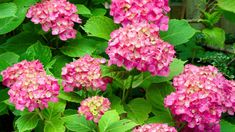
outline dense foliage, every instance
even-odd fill
[[[66,131],[85,132],[123,132],[127,131],[140,132],[153,132],[157,131],[166,132],[186,132],[190,131],[197,132],[235,132],[235,80],[235,35],[227,32],[217,25],[222,18],[235,23],[235,0],[199,0],[198,5],[200,16],[194,20],[182,19],[170,19],[172,12],[170,7],[171,3],[167,0],[27,0],[0,0],[0,7],[0,111],[1,131],[11,131],[62,132]]]

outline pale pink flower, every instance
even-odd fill
[[[62,85],[64,86],[64,90],[67,92],[73,91],[75,87],[80,89],[84,88],[88,90],[88,89],[92,88],[94,90],[101,89],[99,90],[105,91],[106,89],[106,87],[109,81],[109,79],[105,78],[102,77],[100,66],[101,64],[105,63],[106,60],[104,59],[99,59],[90,57],[92,56],[86,55],[83,57],[82,57],[79,59],[66,65],[62,70],[62,76],[63,80]]]
[[[154,123],[156,124],[148,124],[138,127],[136,127],[136,128],[131,131],[133,132],[177,132],[177,130],[173,127],[171,127],[166,124],[158,124]]]
[[[96,123],[98,123],[98,122],[104,113],[110,109],[110,104],[111,104],[109,100],[106,98],[98,96],[92,96],[94,97],[90,97],[82,101],[79,108],[78,107],[78,112],[80,115],[84,115],[85,116],[87,120],[92,120]]]
[[[23,111],[26,107],[30,111],[32,111],[37,108],[43,109],[47,107],[48,107],[48,102],[57,102],[58,100],[57,96],[58,96],[60,88],[58,83],[56,79],[50,76],[46,75],[46,73],[43,68],[41,63],[38,61],[26,62],[28,61],[23,61],[19,63],[18,63],[13,66],[8,68],[2,72],[3,78],[3,84],[10,88],[9,92],[8,93],[10,97],[10,102],[14,104],[16,108],[17,109]]]
[[[60,39],[64,41],[71,38],[75,38],[77,32],[74,28],[73,30],[74,23],[81,23],[81,20],[78,15],[76,5],[72,4],[66,0],[45,0],[40,3],[37,3],[37,4],[30,7],[26,16],[27,18],[31,18],[31,21],[35,23],[36,24],[40,24],[42,25],[42,29],[46,32],[50,30],[52,30],[52,35],[59,35]]]
[[[158,33],[152,27],[153,25],[145,23],[139,23],[137,24],[129,25],[114,31],[111,34],[111,38],[109,42],[108,48],[106,49],[106,53],[108,54],[110,59],[108,63],[110,65],[114,64],[120,67],[125,66],[127,70],[132,70],[130,69],[136,68],[140,71],[149,71],[153,75],[167,76],[169,73],[169,66],[173,59],[175,52],[174,47],[168,43],[160,39]]]
[[[162,30],[164,31],[168,30],[168,24],[169,18],[165,15],[170,11],[170,7],[168,5],[168,0],[112,0],[110,8],[110,15],[114,17],[114,22],[116,23],[120,23],[124,26],[131,24],[143,22],[151,23],[155,25],[154,27],[156,31]]]

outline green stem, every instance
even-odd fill
[[[126,89],[123,89],[122,96],[122,103],[123,105],[125,101]]]
[[[128,89],[124,89],[122,95],[122,104],[124,104],[125,103],[127,98],[128,98],[129,93],[131,93],[132,89],[133,79],[134,81],[134,76],[131,76],[131,83],[129,88]]]
[[[42,121],[44,120],[43,115],[42,115],[40,110],[38,109],[36,109],[36,113],[38,114]]]

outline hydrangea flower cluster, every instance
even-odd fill
[[[134,132],[177,132],[177,130],[173,127],[171,127],[166,124],[148,124],[144,125],[140,127],[138,127],[131,131]]]
[[[174,78],[173,82],[176,92],[174,92],[165,98],[165,106],[170,108],[170,109],[177,119],[181,122],[187,122],[187,125],[189,128],[193,128],[199,131],[212,130],[220,132],[218,127],[222,112],[231,111],[228,113],[232,114],[234,113],[235,103],[234,105],[235,99],[234,93],[235,91],[234,82],[229,81],[225,79],[221,73],[219,73],[218,69],[212,66],[208,66],[198,67],[190,64],[185,66],[184,72],[180,75]]]
[[[110,9],[110,15],[114,17],[114,22],[116,23],[120,23],[124,26],[131,24],[143,22],[150,23],[154,24],[154,28],[158,31],[161,30],[165,31],[168,30],[168,24],[169,18],[165,15],[170,11],[170,7],[168,5],[168,0],[112,0],[111,6]]]
[[[74,90],[74,88],[80,88],[78,89],[86,88],[87,90],[91,88],[94,90],[100,89],[101,91],[105,91],[109,80],[108,78],[103,78],[101,74],[100,64],[102,64],[106,62],[106,60],[104,59],[100,59],[92,58],[91,56],[87,55],[84,56],[79,59],[66,65],[62,70],[62,76],[63,80],[62,84],[64,87],[64,89],[66,92],[70,92]]]
[[[224,91],[226,96],[225,97],[225,101],[223,103],[224,109],[229,113],[227,114],[234,115],[235,111],[235,81],[233,80],[225,80],[224,85],[223,83]]]
[[[152,25],[145,23],[138,23],[140,24],[127,25],[126,27],[118,29],[111,33],[111,40],[109,41],[109,45],[107,49],[106,48],[106,53],[108,54],[110,59],[109,61],[109,65],[115,64],[119,67],[123,65],[129,70],[136,68],[140,71],[148,71],[153,75],[167,76],[169,73],[169,66],[173,59],[175,52],[174,47],[166,42],[165,42],[159,38],[159,34],[152,27]]]
[[[78,108],[78,112],[80,115],[84,115],[85,116],[87,120],[92,120],[96,123],[98,123],[98,122],[104,113],[110,109],[110,104],[111,104],[109,100],[106,98],[98,96],[92,96],[94,97],[90,97],[84,100],[80,103],[80,107]]]
[[[59,93],[60,88],[58,83],[56,79],[50,76],[46,75],[46,73],[43,68],[42,64],[38,61],[34,61],[30,62],[26,61],[21,61],[23,62],[18,63],[11,67],[9,67],[1,73],[3,77],[3,84],[11,89],[7,92],[10,96],[10,102],[14,104],[15,104],[17,110],[24,110],[26,106],[30,112],[37,108],[43,109],[48,106],[49,101],[55,102],[59,101],[57,97]]]
[[[31,18],[31,21],[35,23],[35,24],[39,24],[39,22],[42,26],[42,29],[46,32],[50,30],[51,28],[52,32],[52,35],[59,35],[59,38],[64,41],[71,38],[75,38],[77,32],[74,28],[73,30],[74,23],[81,23],[81,20],[77,14],[76,15],[77,10],[76,5],[72,4],[66,0],[44,0],[42,2],[30,7],[26,16],[27,18]]]

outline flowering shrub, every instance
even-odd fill
[[[109,41],[109,45],[107,49],[106,48],[106,53],[108,54],[110,59],[109,61],[109,65],[115,64],[120,67],[120,66],[124,65],[125,66],[127,70],[132,70],[130,69],[136,68],[141,71],[148,71],[153,75],[167,76],[169,73],[169,66],[172,61],[173,61],[174,53],[175,55],[174,47],[166,42],[160,39],[158,32],[156,32],[152,26],[152,25],[142,23],[140,24],[129,25],[123,28],[118,29],[111,33],[111,40]]]
[[[82,115],[86,115],[85,116],[87,120],[92,120],[96,123],[98,123],[98,122],[104,113],[110,109],[110,101],[106,98],[97,96],[93,96],[95,97],[88,98],[84,100],[81,102],[81,106],[78,109],[78,113]]]
[[[75,0],[2,0],[0,5],[0,111],[1,131],[14,131],[25,132],[32,131],[57,132],[144,132],[232,132],[235,127],[235,120],[234,116],[235,108],[235,55],[234,50],[235,36],[229,34],[219,27],[222,24],[217,24],[223,15],[223,24],[228,20],[233,21],[235,1],[229,0],[203,1],[192,2],[187,0],[187,6],[191,4],[198,4],[183,8],[182,13],[178,14],[181,5],[179,1],[175,4],[173,0]],[[191,18],[190,12],[184,13],[193,7],[197,7],[199,12],[193,8],[194,13],[201,18]],[[172,19],[180,15],[182,19]]]
[[[105,91],[107,86],[108,80],[109,79],[102,78],[100,66],[100,64],[104,63],[107,61],[104,59],[95,59],[88,55],[85,56],[71,63],[66,65],[67,66],[62,69],[62,75],[63,81],[62,83],[65,91],[67,92],[74,91],[72,90],[76,87],[80,89],[84,88],[83,87],[87,89],[91,88],[94,90],[101,89],[99,90]]]
[[[57,97],[59,93],[59,85],[56,79],[50,76],[46,75],[41,63],[38,61],[29,62],[25,61],[16,64],[12,67],[7,68],[6,70],[2,72],[3,78],[3,83],[11,89],[8,92],[8,93],[10,97],[10,102],[14,104],[15,104],[17,110],[24,110],[26,106],[30,112],[37,108],[43,109],[48,106],[49,101],[55,102],[59,101]]]
[[[156,31],[161,30],[166,31],[168,28],[168,24],[169,18],[165,15],[170,11],[170,7],[168,5],[168,0],[142,0],[144,1],[138,0],[112,0],[112,2],[110,8],[110,16],[111,14],[114,18],[114,22],[116,23],[120,23],[124,26],[128,25],[129,24],[141,23],[144,22],[151,23],[155,26],[151,27],[154,28]]]
[[[73,30],[74,22],[79,23],[81,23],[81,20],[77,14],[76,15],[77,10],[76,5],[72,4],[66,0],[45,0],[41,2],[43,3],[38,3],[35,5],[30,7],[26,16],[31,19],[32,22],[36,24],[40,24],[42,25],[42,29],[46,32],[50,30],[51,28],[52,32],[52,35],[59,35],[60,39],[65,41],[65,40],[76,37],[77,32],[74,28]]]

